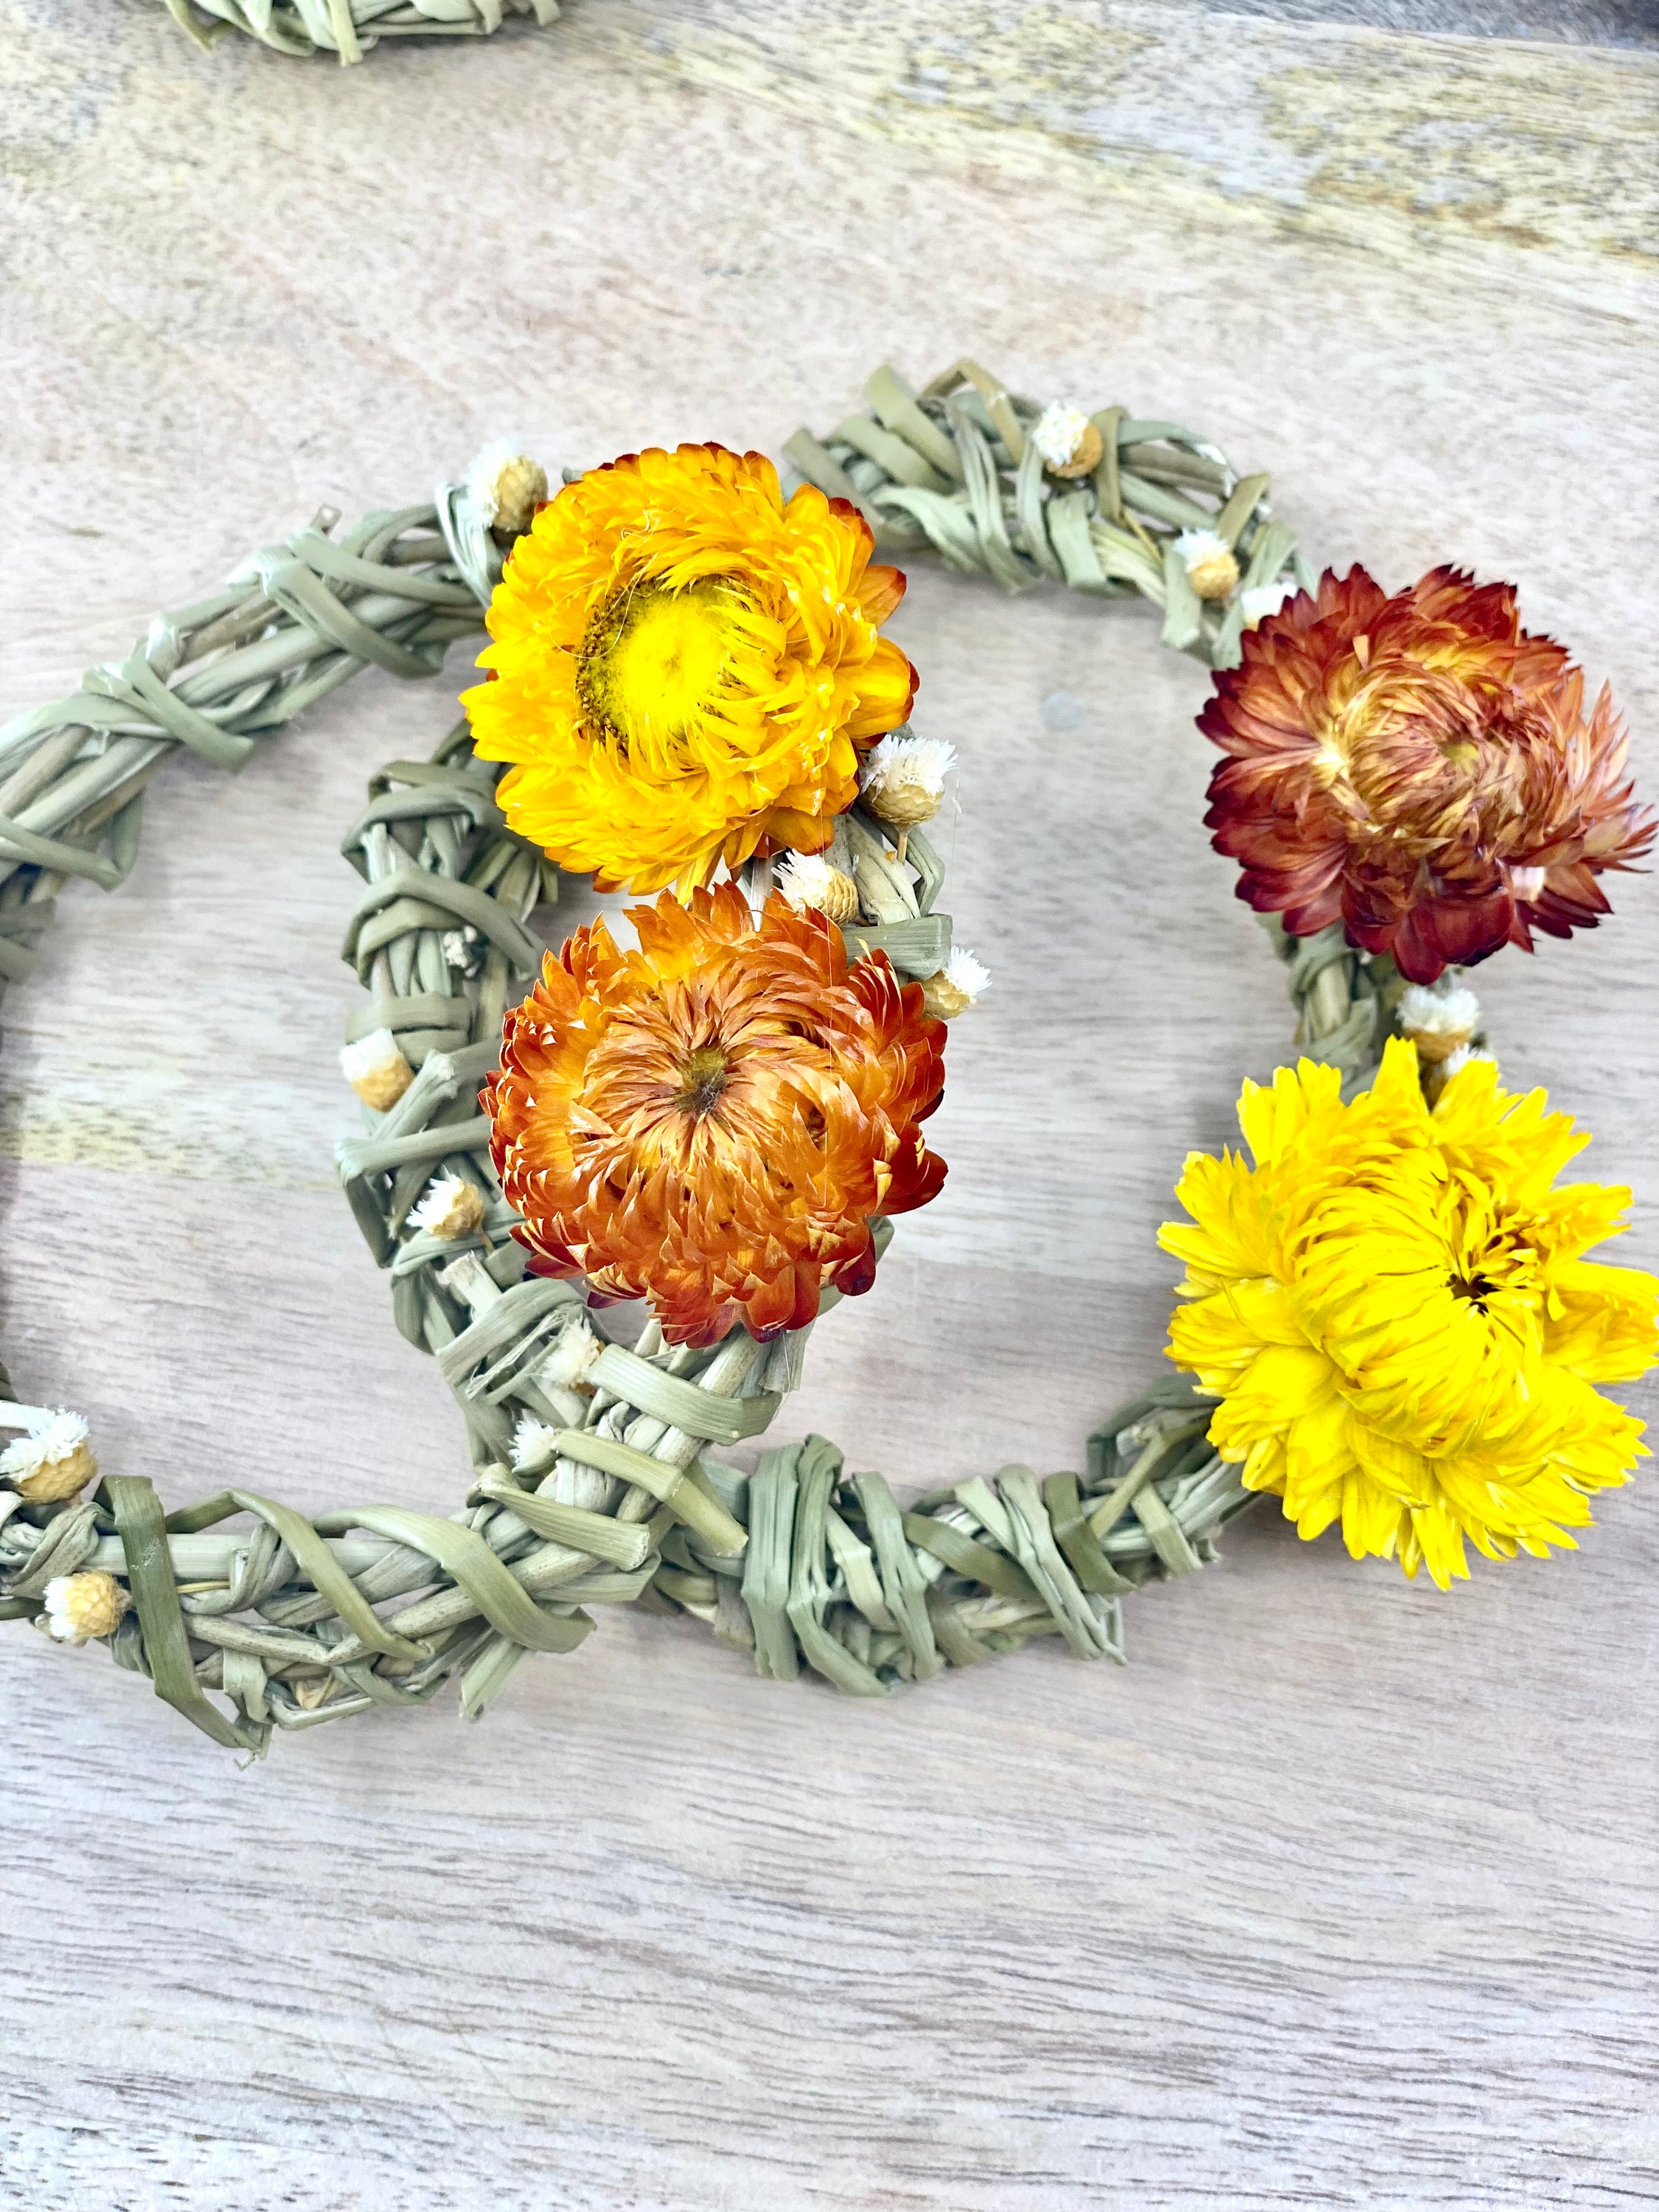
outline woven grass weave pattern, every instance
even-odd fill
[[[463,1413],[472,1473],[465,1504],[450,1519],[368,1505],[312,1518],[240,1489],[167,1515],[143,1480],[107,1476],[94,1496],[44,1509],[0,1492],[0,1617],[37,1617],[50,1579],[93,1566],[122,1579],[134,1603],[110,1640],[113,1656],[218,1741],[262,1751],[271,1732],[427,1699],[454,1676],[468,1714],[482,1713],[527,1651],[569,1651],[592,1626],[586,1606],[632,1601],[697,1618],[775,1679],[811,1669],[847,1692],[872,1695],[1057,1633],[1080,1656],[1122,1657],[1121,1595],[1212,1559],[1216,1529],[1250,1497],[1206,1441],[1208,1406],[1170,1377],[1104,1422],[1079,1475],[1009,1468],[900,1506],[882,1475],[848,1472],[823,1438],[765,1451],[750,1475],[715,1455],[765,1431],[800,1375],[806,1330],[762,1347],[739,1328],[712,1352],[667,1348],[651,1322],[632,1347],[606,1342],[574,1388],[563,1354],[588,1328],[578,1286],[526,1276],[475,1097],[497,1054],[502,1013],[540,967],[532,916],[558,896],[557,871],[506,827],[493,795],[499,769],[474,760],[464,724],[425,758],[388,763],[342,848],[363,881],[343,947],[369,994],[347,1041],[389,1028],[416,1074],[399,1099],[338,1151],[341,1182],[409,1341],[433,1353]],[[222,592],[160,621],[124,664],[91,672],[75,695],[0,731],[0,967],[21,977],[64,878],[79,873],[112,889],[132,865],[144,781],[179,743],[234,768],[265,735],[371,663],[407,679],[436,676],[450,641],[477,631],[501,554],[453,484],[429,506],[368,516],[337,540],[332,513],[251,559]],[[1181,594],[1175,532],[1207,527],[1240,548],[1243,574],[1275,581],[1295,555],[1289,531],[1267,514],[1265,478],[1243,480],[1190,433],[1109,410],[1095,416],[1107,452],[1093,483],[1042,495],[1026,433],[1039,410],[964,363],[916,395],[884,368],[866,390],[871,409],[821,441],[800,432],[786,450],[797,471],[860,505],[881,530],[1018,586],[1054,576],[1101,597],[1143,596],[1164,607],[1164,639],[1210,661],[1237,657],[1238,623]],[[848,947],[881,946],[903,974],[933,974],[951,945],[938,855],[914,832],[902,865],[857,808],[838,825],[836,854],[861,894]],[[1280,944],[1304,1042],[1363,1081],[1389,1026],[1389,963],[1361,959],[1333,933]],[[485,1199],[477,1231],[445,1239],[412,1223],[410,1211],[435,1175],[470,1182]],[[744,871],[750,899],[764,896],[771,863]]]
[[[538,25],[548,26],[560,16],[559,0],[161,0],[161,4],[198,46],[207,49],[234,31],[240,31],[277,52],[299,57],[332,52],[343,65],[356,64],[384,37],[478,37],[497,32],[508,16],[532,17]]]

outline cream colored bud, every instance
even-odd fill
[[[412,1210],[410,1218],[414,1226],[446,1240],[455,1240],[477,1233],[485,1220],[486,1198],[475,1184],[457,1176],[447,1176],[434,1179],[419,1205]]]
[[[56,1504],[76,1496],[97,1474],[98,1466],[83,1417],[62,1410],[32,1413],[29,1433],[15,1440],[0,1453],[0,1478],[6,1480],[30,1504]]]
[[[898,830],[908,831],[936,816],[943,799],[945,777],[956,765],[955,750],[947,739],[915,736],[907,731],[885,736],[871,753],[865,765],[861,793],[864,804],[880,821]]]
[[[52,1579],[46,1586],[44,1598],[49,1632],[56,1640],[77,1644],[111,1635],[132,1602],[125,1588],[107,1572],[94,1570]]]
[[[858,892],[852,878],[819,855],[790,853],[778,866],[776,885],[796,912],[816,909],[837,924],[855,919],[859,911]]]
[[[1076,407],[1058,404],[1048,406],[1030,434],[1048,472],[1059,479],[1073,480],[1091,474],[1103,459],[1103,441],[1099,429],[1088,416]]]
[[[908,830],[920,826],[937,815],[943,796],[920,782],[897,779],[868,792],[866,800],[872,813],[892,828]]]
[[[1410,986],[1402,995],[1396,1013],[1401,1033],[1415,1043],[1420,1061],[1429,1066],[1447,1062],[1468,1046],[1480,1022],[1480,1004],[1475,993],[1444,976],[1437,986]]]
[[[931,1018],[951,1021],[972,1006],[990,981],[989,973],[972,952],[957,947],[951,954],[945,968],[922,981],[924,1011]]]
[[[465,496],[476,514],[498,538],[514,537],[528,531],[538,507],[548,499],[549,485],[545,471],[512,440],[501,440],[484,448],[473,461],[466,477]]]
[[[374,1110],[384,1112],[398,1101],[413,1079],[414,1071],[390,1029],[382,1028],[355,1043],[342,1048],[339,1057],[343,1073],[361,1099]]]
[[[1239,582],[1240,570],[1233,551],[1218,534],[1206,529],[1183,532],[1175,540],[1176,550],[1183,562],[1188,580],[1197,596],[1205,600],[1224,600],[1229,598]]]
[[[1425,1059],[1419,1070],[1425,1098],[1431,1107],[1436,1105],[1450,1081],[1466,1068],[1477,1063],[1491,1065],[1496,1072],[1497,1065],[1495,1056],[1487,1051],[1474,1051],[1468,1044],[1459,1044],[1441,1060]]]
[[[566,1325],[550,1354],[537,1367],[538,1378],[560,1389],[590,1389],[589,1374],[605,1348],[603,1341],[580,1316]]]

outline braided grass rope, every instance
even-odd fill
[[[301,57],[333,52],[343,66],[356,64],[384,37],[483,37],[500,29],[507,16],[529,16],[544,27],[559,18],[559,0],[161,0],[161,3],[198,46],[208,49],[233,31],[241,31],[276,52]]]
[[[107,1636],[113,1656],[218,1742],[261,1753],[273,1728],[304,1728],[380,1706],[422,1703],[454,1676],[466,1714],[481,1714],[528,1651],[570,1651],[592,1626],[586,1606],[633,1602],[699,1619],[774,1679],[810,1669],[850,1693],[874,1695],[1055,1633],[1082,1657],[1123,1657],[1121,1595],[1211,1561],[1217,1529],[1252,1496],[1206,1439],[1211,1403],[1171,1377],[1115,1412],[1091,1439],[1082,1474],[1006,1467],[901,1506],[880,1474],[850,1473],[824,1438],[766,1449],[750,1475],[715,1455],[766,1431],[800,1376],[806,1328],[761,1346],[739,1328],[710,1352],[667,1347],[653,1322],[633,1346],[593,1340],[579,1287],[527,1274],[474,1099],[499,1050],[503,1012],[540,969],[532,916],[558,897],[558,871],[507,827],[493,795],[501,769],[475,758],[463,723],[427,757],[388,763],[341,848],[363,881],[343,948],[368,992],[347,1044],[390,1031],[414,1079],[337,1153],[340,1181],[409,1341],[433,1354],[463,1413],[472,1472],[465,1504],[451,1519],[371,1504],[311,1517],[241,1489],[166,1514],[147,1480],[109,1476],[93,1495],[36,1504],[0,1491],[0,1618],[43,1620],[48,1583],[88,1569],[113,1577],[131,1600]],[[144,784],[177,745],[234,769],[270,732],[371,664],[405,679],[436,677],[451,641],[477,634],[502,554],[460,486],[443,485],[431,505],[368,515],[339,538],[333,511],[249,559],[220,593],[159,620],[126,660],[90,672],[75,694],[0,730],[0,975],[20,981],[69,876],[114,888],[133,864]],[[1089,419],[1101,453],[1089,479],[1044,499],[1032,433],[1042,412],[964,362],[916,394],[884,367],[866,387],[867,407],[822,441],[801,431],[785,449],[799,474],[861,506],[885,544],[933,544],[951,565],[1019,588],[1048,578],[1106,599],[1144,597],[1164,608],[1165,641],[1213,665],[1237,659],[1244,594],[1307,574],[1257,476],[1239,480],[1215,449],[1178,427],[1108,408]],[[939,859],[918,830],[901,866],[858,808],[841,819],[836,851],[860,893],[848,947],[884,949],[902,975],[932,975],[951,947]],[[1304,1042],[1361,1083],[1377,1061],[1399,988],[1390,963],[1352,952],[1336,929],[1279,944]],[[1199,531],[1237,556],[1224,609],[1198,597],[1179,541]],[[415,1218],[428,1183],[449,1176],[479,1200],[465,1232],[440,1236]],[[744,871],[751,904],[764,897],[772,863]],[[20,1429],[42,1412],[8,1401],[0,1425]]]

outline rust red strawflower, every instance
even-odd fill
[[[1243,636],[1242,665],[1222,674],[1199,726],[1230,756],[1212,774],[1207,819],[1217,849],[1242,863],[1238,895],[1259,911],[1280,911],[1290,931],[1306,935],[1340,921],[1357,947],[1392,956],[1407,980],[1426,984],[1450,964],[1472,965],[1510,942],[1530,951],[1534,930],[1565,938],[1611,910],[1597,875],[1633,864],[1653,843],[1654,819],[1636,805],[1626,772],[1626,740],[1606,688],[1586,714],[1582,675],[1555,641],[1522,631],[1511,586],[1476,586],[1467,574],[1442,567],[1391,598],[1358,566],[1341,580],[1327,571],[1315,596],[1304,592]]]
[[[620,951],[602,920],[574,933],[506,1024],[501,1066],[484,1091],[495,1164],[540,1273],[586,1275],[596,1303],[646,1296],[671,1342],[711,1346],[740,1321],[762,1340],[812,1320],[824,1288],[860,1293],[875,1279],[871,1220],[922,1206],[941,1188],[945,1164],[927,1150],[919,1127],[942,1095],[944,1025],[926,1017],[920,985],[901,985],[884,955],[848,963],[839,930],[818,912],[796,913],[775,894],[757,923],[739,888],[730,883],[630,911],[640,949]]]

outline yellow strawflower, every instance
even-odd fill
[[[672,884],[683,894],[708,881],[721,858],[733,870],[759,848],[822,852],[831,842],[835,817],[856,799],[860,755],[905,719],[916,680],[906,655],[878,631],[905,587],[897,570],[870,564],[872,531],[855,508],[804,485],[786,501],[770,461],[709,445],[629,455],[563,488],[516,542],[488,611],[491,643],[479,657],[491,678],[463,695],[480,757],[514,763],[496,790],[510,826],[566,867],[641,893]]]
[[[1165,1224],[1159,1241],[1187,1266],[1169,1354],[1220,1399],[1208,1433],[1249,1488],[1279,1493],[1303,1538],[1315,1537],[1339,1518],[1351,1554],[1396,1557],[1409,1577],[1423,1564],[1441,1588],[1466,1573],[1464,1538],[1487,1557],[1545,1556],[1590,1520],[1586,1494],[1621,1483],[1644,1449],[1643,1425],[1593,1386],[1638,1379],[1655,1358],[1659,1278],[1589,1261],[1582,1255],[1623,1226],[1629,1191],[1584,1182],[1553,1188],[1559,1170],[1589,1141],[1542,1092],[1504,1094],[1491,1061],[1474,1060],[1449,1079],[1431,1113],[1424,1102],[1413,1046],[1393,1041],[1372,1089],[1343,1104],[1340,1071],[1304,1060],[1265,1087],[1246,1082],[1237,1111],[1255,1166],[1236,1154],[1189,1156],[1177,1193],[1192,1221]]]

